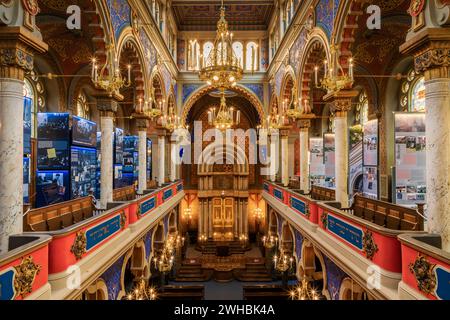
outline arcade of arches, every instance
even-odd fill
[[[128,299],[241,299],[344,300],[449,299],[450,231],[450,5],[448,0],[373,0],[293,0],[223,1],[228,33],[216,36],[221,9],[220,0],[73,0],[1,0],[0,13],[0,299],[115,300]],[[199,77],[220,50],[223,54],[216,68],[225,69],[230,54],[236,74],[223,78],[233,84],[217,85],[219,76],[203,81]],[[232,118],[230,128],[222,131],[217,124],[225,113]],[[80,275],[76,289],[66,284],[74,267]],[[226,100],[226,113],[219,112]]]

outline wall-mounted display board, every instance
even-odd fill
[[[30,199],[29,198],[29,194],[30,174],[30,158],[28,157],[24,157],[23,160],[23,202],[25,203],[29,203]]]
[[[37,132],[38,138],[37,165],[39,170],[44,170],[69,169],[70,164],[69,159],[70,145],[69,136],[70,132],[69,127],[69,113],[38,113],[38,128]]]
[[[146,168],[147,172],[146,174],[147,176],[147,180],[151,180],[152,174],[152,141],[151,139],[147,139],[147,161]]]
[[[406,205],[414,205],[417,203],[425,201],[426,193],[426,142],[425,119],[425,113],[394,113],[395,131],[395,163],[396,163],[394,188],[395,192],[395,203]]]
[[[31,112],[33,100],[31,98],[25,97],[24,100],[24,110],[23,117],[24,125],[23,138],[23,142],[24,146],[23,151],[24,154],[31,154],[31,146],[32,124],[32,117]]]
[[[100,199],[100,195],[101,177],[101,132],[97,132],[96,136],[96,140],[97,144],[96,145],[97,153],[97,157],[96,176],[96,182],[95,197],[98,199]]]
[[[38,171],[36,179],[36,206],[37,208],[53,204],[64,201],[70,200],[70,194],[69,189],[70,185],[69,180],[69,171],[52,171]]]
[[[325,187],[331,188],[335,188],[335,133],[325,133],[323,136],[324,155],[325,175]]]
[[[310,179],[311,185],[315,185],[324,186],[325,184],[325,169],[323,149],[323,138],[309,138],[310,160]]]
[[[96,149],[91,148],[77,147],[71,147],[71,195],[72,199],[86,196],[90,194],[90,192],[95,195],[96,187],[96,179],[97,155]]]
[[[354,192],[362,192],[362,176],[363,172],[362,168],[362,164],[363,142],[362,144],[363,136],[363,131],[362,126],[358,124],[350,127],[349,130],[349,181],[348,185],[349,191],[349,196],[353,196]]]
[[[124,165],[123,164],[123,152],[124,132],[123,130],[119,128],[115,128],[114,137],[114,164]]]
[[[375,199],[379,199],[378,168],[379,138],[378,140],[379,133],[378,131],[379,129],[378,120],[374,119],[366,122],[363,126],[363,195],[370,198]]]
[[[125,136],[123,140],[123,173],[133,173],[136,169],[137,163],[135,162],[135,158],[134,153],[137,152],[138,148],[138,137],[134,136]]]
[[[72,116],[72,145],[82,146],[87,147],[96,148],[97,140],[97,124],[94,122],[76,116]]]

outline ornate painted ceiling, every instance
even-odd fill
[[[174,14],[179,30],[186,31],[212,31],[216,29],[216,25],[219,18],[220,0],[173,0],[172,5]],[[273,1],[267,0],[252,0],[244,1],[230,0],[225,2],[226,12],[226,18],[229,24],[231,30],[266,30],[270,21],[274,6]]]

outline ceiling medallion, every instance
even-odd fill
[[[38,14],[40,10],[38,5],[37,0],[22,0],[23,5],[25,9],[30,15],[35,16]]]
[[[14,267],[16,274],[14,278],[14,288],[17,296],[19,295],[23,297],[28,294],[32,293],[32,286],[34,282],[36,275],[41,271],[41,266],[34,263],[32,256],[29,256],[21,260],[22,261],[20,265]]]
[[[376,252],[378,252],[378,247],[374,241],[372,232],[368,230],[367,229],[365,233],[364,231],[363,240],[363,251],[366,255],[366,257],[370,260],[372,260]]]
[[[431,294],[434,290],[436,286],[436,278],[434,272],[434,268],[436,265],[429,262],[425,256],[423,256],[419,253],[414,263],[409,263],[409,269],[411,273],[415,276],[417,283],[418,289],[423,292],[427,294]]]
[[[83,254],[86,253],[86,246],[87,242],[86,235],[84,231],[78,231],[76,235],[75,239],[70,251],[74,254],[76,259],[78,260],[82,258]]]

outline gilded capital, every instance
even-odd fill
[[[137,127],[139,131],[147,131],[148,125],[148,117],[142,114],[133,114],[132,116],[135,120],[136,127]]]
[[[311,121],[308,119],[299,119],[297,123],[297,127],[301,129],[306,129],[306,130],[310,128],[311,126]]]

